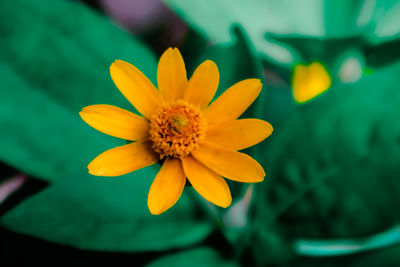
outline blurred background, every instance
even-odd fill
[[[101,264],[145,266],[400,266],[400,56],[400,1],[394,0],[163,0],[36,0],[0,0],[0,266],[38,264]],[[179,48],[185,61],[189,77],[199,63],[206,59],[215,60],[221,75],[217,96],[233,84],[245,78],[260,78],[263,83],[263,92],[243,116],[263,119],[273,124],[274,132],[268,139],[247,151],[262,164],[268,175],[263,183],[251,185],[228,182],[234,199],[229,209],[220,209],[209,204],[188,186],[176,206],[159,216],[151,216],[147,208],[147,193],[160,166],[152,166],[124,176],[111,178],[90,176],[86,165],[99,153],[123,143],[91,128],[80,119],[78,113],[83,107],[94,104],[110,104],[133,110],[113,84],[109,74],[109,66],[116,58],[128,61],[140,69],[155,83],[158,58],[170,46]],[[297,98],[299,92],[309,97]]]

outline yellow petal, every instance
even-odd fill
[[[215,172],[226,178],[239,182],[254,183],[264,181],[265,173],[260,164],[248,155],[233,150],[227,149],[208,143],[202,143],[198,149],[192,152],[193,157]]]
[[[187,86],[187,79],[185,65],[182,56],[177,48],[169,48],[164,52],[159,61],[157,73],[158,88],[159,88],[161,94],[166,101],[171,102],[181,98],[183,98],[184,93]]]
[[[108,150],[104,152],[98,156],[88,165],[89,173],[94,175],[101,176],[116,176],[123,175],[128,173],[145,167],[151,165],[155,163],[159,160],[159,155],[151,150],[151,143],[148,141],[138,141],[140,142],[135,142]]]
[[[151,186],[148,197],[148,205],[150,212],[154,215],[158,215],[166,211],[176,203],[180,196],[182,192],[185,185],[186,179],[182,166],[181,161],[175,158],[168,158],[163,164],[161,169],[157,175]]]
[[[219,81],[219,72],[217,67],[215,63],[211,60],[207,60],[197,67],[197,68],[190,79],[186,90],[184,95],[184,99],[190,103],[200,107],[206,106],[212,99],[218,87]]]
[[[120,60],[116,60],[110,67],[110,71],[112,79],[117,87],[122,93],[141,114],[146,118],[150,118],[153,113],[157,111],[162,102],[161,97],[159,93],[152,83],[148,80],[146,76],[134,66],[126,62]]]
[[[86,107],[79,113],[82,119],[88,124],[97,130],[109,135],[120,138],[133,141],[143,139],[148,136],[148,130],[149,126],[147,121],[143,118],[135,114],[120,108],[110,105],[93,105]]]
[[[195,190],[203,197],[207,200],[216,205],[222,207],[226,208],[230,205],[232,200],[229,188],[225,180],[220,176],[206,167],[191,156],[182,159],[183,168],[186,175]]]
[[[250,106],[260,93],[262,86],[260,80],[256,79],[247,79],[233,85],[227,90],[217,99],[205,110],[205,114],[209,125],[217,124],[226,121],[233,120],[237,118]]]
[[[322,64],[314,62],[308,66],[302,65],[300,64],[295,67],[293,77],[292,83],[293,97],[298,103],[302,103],[307,101],[315,97],[330,88],[331,83],[331,79],[328,73]]]
[[[243,119],[239,120],[235,120],[229,121],[219,124],[212,128],[208,130],[206,134],[206,138],[207,142],[213,143],[222,147],[234,150],[239,150],[247,148],[252,146],[260,142],[266,138],[272,133],[273,129],[271,125],[268,122],[256,119]]]

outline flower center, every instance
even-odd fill
[[[205,129],[205,122],[199,109],[183,100],[179,100],[174,103],[163,106],[150,120],[150,138],[153,143],[152,149],[160,154],[160,158],[169,157],[183,158],[189,155],[192,150],[198,147],[200,141],[204,138]]]

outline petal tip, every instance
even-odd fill
[[[149,197],[147,203],[149,211],[151,214],[152,215],[159,215],[163,213],[169,209],[165,206],[161,205],[157,205],[153,202],[154,203],[151,203]]]
[[[94,166],[93,161],[87,166],[88,170],[88,173],[92,175],[99,176],[106,176],[104,170],[98,167],[99,166]]]
[[[79,112],[79,115],[80,117],[84,122],[88,124],[87,121],[87,113],[86,112],[82,110],[82,111]]]
[[[229,202],[228,200],[227,202],[222,204],[221,207],[223,208],[227,208],[231,205],[232,201],[232,198],[229,198]]]
[[[263,83],[262,85],[262,83],[260,79],[255,78],[254,78],[247,79],[248,82],[250,86],[254,86],[257,91],[261,91]]]
[[[179,52],[180,53],[179,49],[177,48],[179,47],[174,47],[172,48],[174,52]]]
[[[104,171],[98,170],[93,169],[88,166],[88,173],[92,175],[99,176],[104,176]]]
[[[265,138],[263,140],[267,138],[273,133],[274,129],[272,125],[266,121],[263,121],[264,123]]]
[[[117,59],[113,61],[110,66],[110,70],[111,70],[117,67],[117,65],[122,65],[120,64],[128,63],[124,61],[119,59]]]
[[[256,85],[258,91],[261,91],[263,84],[262,84],[260,79],[255,79]]]
[[[266,176],[266,174],[264,168],[260,165],[262,173],[259,177],[259,182],[263,182]]]
[[[165,211],[153,209],[149,207],[149,212],[150,210],[151,215],[155,215],[155,216],[159,215]]]
[[[263,182],[266,176],[265,172],[263,170],[263,174],[258,176],[259,177],[253,178],[254,179],[248,181],[248,183],[259,183]]]
[[[212,60],[208,59],[204,61],[204,63],[209,64],[212,66],[217,68],[217,66],[215,62]]]
[[[91,106],[86,106],[84,107],[83,107],[79,113],[80,114],[85,113],[89,110]]]
[[[173,53],[174,49],[173,47],[170,47],[166,49],[161,56],[160,59],[164,56],[168,55],[169,54]]]
[[[257,78],[250,78],[247,80],[255,83],[260,84],[262,85],[261,80]]]

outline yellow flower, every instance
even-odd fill
[[[293,97],[298,103],[302,103],[307,101],[315,97],[325,91],[330,87],[331,83],[331,79],[328,73],[322,64],[317,62],[313,62],[308,66],[300,64],[295,67],[294,71],[292,88],[293,92]]]
[[[135,67],[125,61],[117,60],[110,67],[111,77],[120,91],[144,117],[110,105],[94,105],[86,107],[80,112],[82,119],[92,127],[106,134],[134,142],[104,152],[94,159],[88,166],[90,174],[102,176],[119,176],[156,163],[161,160],[165,161],[151,186],[148,198],[148,206],[151,214],[160,214],[174,205],[181,195],[187,178],[198,193],[209,201],[220,207],[228,207],[231,203],[231,195],[227,183],[222,177],[236,181],[251,183],[263,181],[265,173],[262,167],[251,157],[238,151],[259,143],[271,134],[273,130],[269,123],[256,119],[237,119],[257,97],[261,89],[262,85],[258,79],[247,79],[235,84],[209,105],[217,89],[219,81],[219,74],[216,64],[208,59],[197,68],[188,82],[184,62],[178,49],[168,48],[161,57],[158,65],[157,76],[159,90]]]

